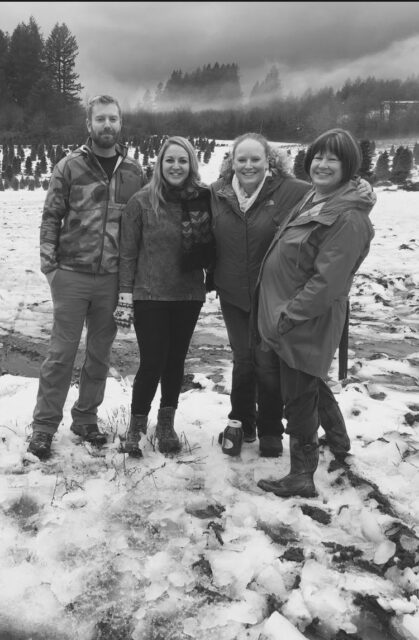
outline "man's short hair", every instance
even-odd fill
[[[110,95],[98,95],[89,99],[87,103],[86,110],[86,115],[89,122],[91,121],[93,108],[96,104],[115,104],[118,109],[120,120],[122,117],[121,108],[118,101]]]

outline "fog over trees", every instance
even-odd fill
[[[207,63],[193,70],[173,69],[168,78],[162,78],[156,87],[148,87],[138,105],[123,115],[123,138],[127,140],[137,136],[176,134],[187,136],[202,136],[210,138],[231,139],[247,130],[261,132],[273,141],[285,140],[306,143],[322,131],[337,126],[349,129],[361,140],[419,134],[419,75],[403,79],[382,80],[374,77],[349,79],[337,90],[327,87],[297,96],[291,95],[281,80],[278,66],[274,65],[253,86],[248,96],[243,93],[240,78],[240,67],[237,61]],[[78,44],[66,24],[57,23],[45,38],[33,16],[27,23],[18,24],[11,35],[0,30],[0,143],[59,143],[67,145],[81,142],[86,138],[85,115],[81,99],[82,86],[77,69]]]

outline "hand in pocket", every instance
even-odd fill
[[[54,278],[57,272],[57,269],[54,269],[54,270],[47,273],[46,276],[48,282],[51,287]]]

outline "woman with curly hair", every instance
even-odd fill
[[[232,384],[230,397],[231,409],[228,419],[241,421],[244,442],[256,441],[256,427],[261,456],[276,457],[282,453],[283,415],[283,403],[279,391],[277,360],[272,352],[262,350],[260,345],[250,345],[251,321],[251,305],[261,263],[278,227],[294,207],[310,189],[310,183],[295,178],[287,170],[280,153],[269,144],[265,137],[257,133],[245,133],[234,140],[230,154],[223,161],[220,179],[211,185],[211,203],[216,250],[216,264],[214,272],[214,285],[217,290],[233,356]],[[344,456],[351,447],[344,420],[333,394],[326,383],[322,381],[319,388],[320,395],[319,406],[320,421],[326,434],[328,444],[334,454]]]

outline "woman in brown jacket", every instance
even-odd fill
[[[275,354],[279,364],[282,396],[290,441],[291,470],[287,476],[279,480],[260,480],[258,484],[261,488],[283,497],[294,495],[309,497],[316,494],[313,478],[318,462],[319,388],[329,369],[344,327],[348,297],[354,275],[367,255],[374,232],[368,215],[375,201],[374,195],[360,195],[353,180],[361,162],[359,146],[349,132],[336,128],[319,136],[308,148],[304,166],[312,181],[313,188],[293,210],[279,228],[262,263],[257,286],[257,322],[263,346]]]

